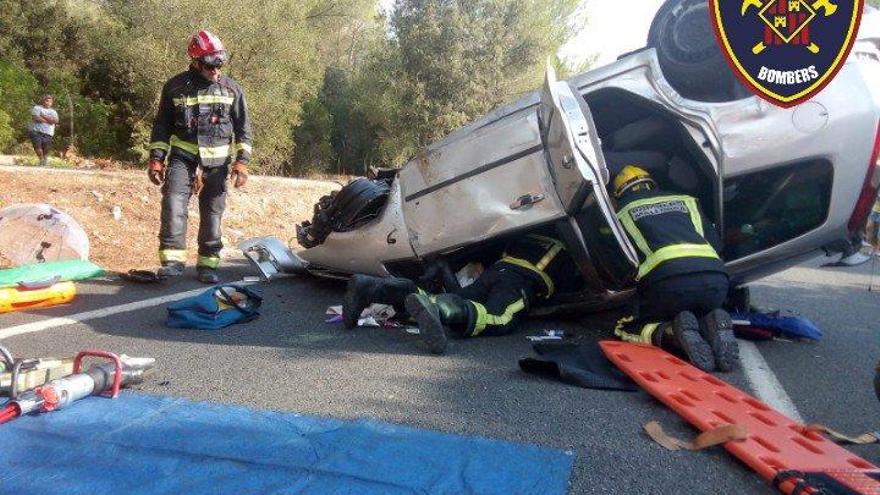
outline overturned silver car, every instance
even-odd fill
[[[850,58],[832,83],[812,100],[790,109],[777,108],[741,90],[728,74],[717,73],[717,60],[704,61],[700,67],[685,67],[673,58],[671,31],[706,28],[712,45],[711,28],[697,23],[707,3],[701,0],[668,1],[655,19],[648,47],[566,81],[557,81],[549,68],[542,90],[496,110],[424,149],[399,170],[379,170],[371,178],[359,178],[315,206],[315,217],[298,226],[298,242],[307,248],[294,254],[262,238],[244,242],[242,249],[268,275],[278,269],[336,277],[357,273],[415,278],[436,275],[448,286],[457,284],[453,274],[471,260],[490,262],[500,256],[506,239],[552,225],[566,245],[585,281],[585,289],[575,294],[555,294],[539,312],[558,309],[593,310],[620,303],[633,293],[637,256],[618,220],[607,185],[624,164],[635,163],[649,170],[663,189],[694,195],[720,232],[724,245],[723,254],[734,288],[792,265],[821,251],[843,250],[866,216],[877,191],[880,105],[880,61],[877,37],[862,36]],[[701,69],[710,80],[694,81]],[[738,289],[731,296],[742,299],[748,293]],[[721,57],[714,45],[710,56]]]

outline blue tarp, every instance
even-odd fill
[[[735,312],[730,315],[735,320],[744,320],[749,321],[752,326],[769,330],[786,338],[805,339],[819,341],[823,336],[822,331],[810,320],[802,317],[786,316],[774,316],[765,314],[749,312]]]
[[[208,493],[265,494],[410,494],[414,493],[565,494],[574,458],[571,453],[536,446],[434,432],[369,420],[348,421],[190,401],[177,398],[125,393],[115,400],[99,397],[86,398],[64,410],[16,419],[0,427],[0,494],[196,494]]]

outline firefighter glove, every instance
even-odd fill
[[[150,160],[148,167],[148,174],[150,181],[154,184],[158,186],[164,182],[165,176],[165,166],[163,162],[158,160]]]
[[[237,188],[243,187],[246,183],[248,178],[248,172],[246,163],[236,161],[233,165],[230,174],[230,178],[234,180],[234,187]]]

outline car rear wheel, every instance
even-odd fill
[[[740,85],[726,61],[717,43],[711,22],[709,6],[707,0],[667,0],[658,11],[653,20],[648,37],[648,46],[656,49],[659,62],[664,75],[673,88],[686,98],[704,101],[729,101],[744,97],[750,94]]]
[[[333,232],[345,232],[354,230],[375,218],[380,214],[388,198],[390,187],[388,180],[372,180],[365,178],[357,178],[338,191],[334,191],[320,198],[314,206],[314,213],[311,221],[306,221],[296,226],[297,238],[300,245],[306,248],[310,248],[322,244],[328,235]]]

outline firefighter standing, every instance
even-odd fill
[[[690,196],[666,193],[658,189],[656,183],[644,169],[628,164],[616,177],[614,183],[618,217],[639,252],[637,314],[619,319],[614,333],[623,340],[652,344],[682,352],[699,368],[710,371],[716,368],[721,371],[732,371],[738,361],[738,349],[733,332],[730,316],[721,307],[728,293],[728,273],[718,253],[722,245],[715,229],[700,210],[696,199]]]
[[[453,293],[432,295],[419,288],[414,282],[403,278],[381,278],[357,274],[349,281],[343,307],[343,323],[348,328],[354,328],[363,309],[375,302],[395,305],[400,310],[403,306],[417,321],[421,338],[432,353],[441,354],[446,350],[449,334],[456,337],[473,337],[483,335],[504,335],[513,331],[535,301],[549,297],[557,291],[568,292],[577,290],[582,282],[573,261],[566,252],[563,243],[554,238],[537,234],[529,234],[508,244],[502,258],[481,274],[474,283]]]
[[[221,220],[225,205],[227,174],[233,179],[237,189],[247,182],[247,167],[251,154],[251,131],[243,89],[233,80],[220,73],[220,68],[229,60],[220,38],[202,29],[191,40],[187,50],[192,62],[188,70],[171,78],[163,87],[158,111],[152,130],[150,149],[149,178],[156,186],[164,183],[161,216],[159,257],[162,266],[157,273],[163,277],[182,275],[187,257],[186,248],[187,213],[189,200],[198,182],[200,222],[198,236],[198,279],[205,283],[217,283],[221,248]],[[201,180],[197,177],[201,168]]]

